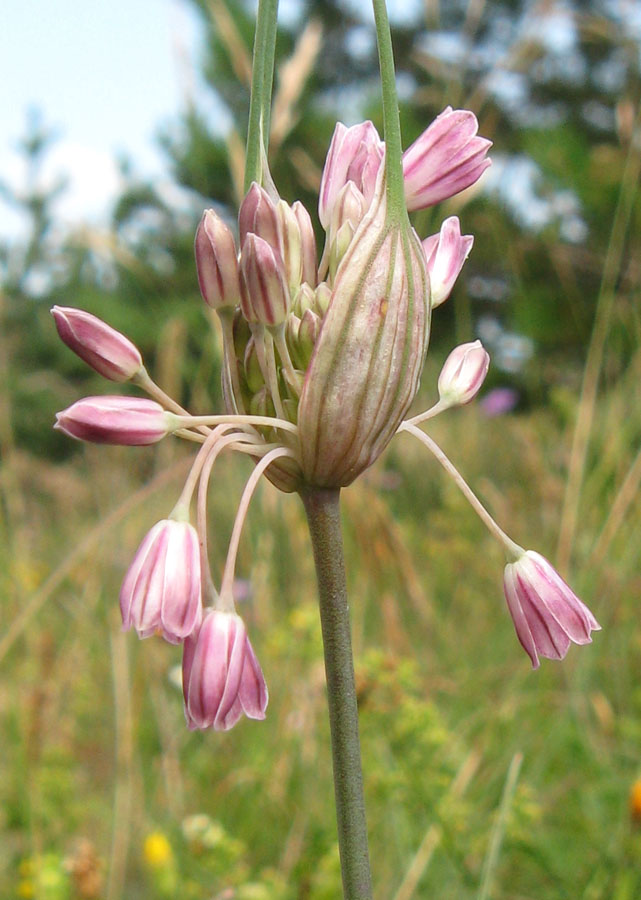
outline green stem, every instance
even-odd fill
[[[307,487],[301,491],[311,536],[317,575],[321,623],[323,639],[331,737],[339,846],[343,884],[344,900],[371,900],[372,895],[364,801],[358,725],[358,717],[340,516],[339,489],[324,489]]]
[[[380,69],[385,143],[386,147],[386,171],[388,208],[387,215],[388,221],[398,221],[407,220],[402,165],[402,149],[399,111],[396,91],[395,70],[391,36],[385,0],[372,0],[376,27]]]
[[[258,4],[253,57],[253,66],[246,154],[244,189],[247,192],[254,181],[261,185],[263,180],[263,151],[266,156],[268,146],[271,103],[277,23],[278,0],[259,0]]]

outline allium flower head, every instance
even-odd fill
[[[571,642],[581,645],[591,642],[591,631],[600,630],[600,626],[590,611],[579,599],[546,559],[534,551],[526,551],[517,561],[506,566],[504,577],[504,589],[509,611],[513,619],[518,639],[530,657],[533,668],[539,668],[539,655],[551,659],[562,659],[566,654]]]
[[[242,619],[234,613],[209,608],[205,613],[200,629],[185,641],[183,652],[183,691],[187,724],[192,729],[204,729],[227,730],[234,726],[243,714],[254,719],[264,719],[268,700],[268,693],[262,672],[250,642]]]

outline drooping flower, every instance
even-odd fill
[[[159,522],[150,530],[141,543],[123,582],[120,593],[120,606],[124,630],[135,629],[141,639],[159,632],[170,643],[179,644],[198,627],[202,618],[201,595],[201,571],[198,533],[189,522],[166,519]]]
[[[183,690],[186,720],[190,729],[204,729],[227,730],[234,726],[243,714],[252,719],[264,719],[268,700],[268,693],[263,674],[250,642],[242,619],[234,613],[211,608],[206,611],[200,628],[185,641],[183,649]]]
[[[441,226],[440,232],[425,239],[422,244],[426,259],[427,267],[430,279],[431,308],[437,307],[449,297],[455,282],[473,246],[474,238],[470,235],[461,235],[459,220],[455,215],[446,219]]]
[[[74,438],[88,442],[132,446],[148,445],[159,441],[175,428],[175,416],[165,411],[161,405],[151,400],[141,398],[105,395],[81,399],[66,409],[56,414],[55,428]]]
[[[483,383],[489,367],[490,358],[479,340],[463,344],[455,348],[446,359],[438,379],[438,388],[441,406],[454,406],[463,405],[469,402],[475,397]]]
[[[66,307],[54,306],[51,311],[59,335],[63,342],[84,361],[103,377],[116,382],[127,382],[142,369],[143,363],[140,351],[128,338],[97,317],[83,310]]]
[[[506,566],[504,576],[504,589],[509,611],[512,617],[518,638],[531,660],[533,668],[539,668],[539,655],[551,659],[562,659],[566,654],[571,642],[581,645],[591,642],[591,631],[600,630],[600,626],[590,611],[580,600],[547,560],[535,551],[524,551],[520,558]]]

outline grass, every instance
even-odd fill
[[[167,443],[152,451],[88,447],[66,464],[49,464],[9,446],[3,463],[2,609],[0,712],[4,737],[0,773],[0,896],[40,898],[235,898],[239,900],[336,900],[339,885],[322,661],[312,561],[300,502],[264,484],[252,509],[241,547],[238,575],[251,580],[251,596],[241,607],[268,681],[272,698],[266,723],[243,722],[229,734],[193,734],[186,730],[175,676],[181,653],[156,639],[140,642],[120,630],[116,596],[125,567],[143,533],[174,504],[187,463],[188,449]],[[501,593],[502,555],[438,467],[407,435],[396,441],[382,462],[344,494],[345,533],[352,608],[375,895],[400,900],[437,897],[548,900],[560,898],[633,898],[641,894],[641,833],[628,808],[629,791],[639,775],[641,633],[638,622],[640,510],[634,502],[641,421],[625,402],[641,374],[639,354],[617,386],[597,400],[572,557],[571,582],[604,626],[591,645],[533,673],[516,639]],[[574,416],[555,404],[531,413],[485,421],[473,406],[451,413],[430,430],[515,539],[554,558]],[[211,492],[213,567],[219,573],[238,495],[249,469],[245,460],[223,458]]]

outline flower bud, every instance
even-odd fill
[[[276,208],[282,247],[282,256],[287,284],[291,295],[295,294],[301,284],[302,276],[302,243],[299,225],[296,217],[291,207],[285,201],[280,200]]]
[[[273,249],[269,243],[254,233],[249,233],[244,241],[241,257],[241,307],[243,315],[249,323],[270,326],[277,326],[285,321],[291,306],[289,291],[286,283],[283,262],[278,251]]]
[[[203,299],[213,309],[238,306],[240,295],[238,263],[235,242],[230,229],[212,209],[205,211],[197,230],[195,240],[195,253],[199,284]]]
[[[252,719],[264,720],[268,699],[268,693],[263,674],[250,642],[242,619],[233,613],[210,609],[205,612],[200,629],[184,641],[183,653],[183,690],[186,720],[190,729],[204,729],[227,730],[234,726],[243,714]]]
[[[357,189],[364,197],[364,206],[368,208],[374,194],[377,176],[384,154],[384,146],[372,122],[367,121],[348,128],[341,123],[337,123],[330,145],[322,175],[319,196],[319,218],[324,229],[328,227],[331,219],[333,208],[339,193],[348,181],[352,181]]]
[[[147,399],[116,396],[100,396],[81,399],[68,408],[57,414],[54,427],[74,438],[90,442],[131,446],[152,444],[162,439],[165,435],[174,430],[173,423],[174,417],[155,402]]]
[[[600,630],[600,626],[590,611],[579,599],[546,559],[534,551],[525,551],[517,561],[506,566],[504,576],[504,589],[509,611],[514,623],[518,639],[531,659],[533,668],[539,668],[539,655],[552,659],[562,659],[566,654],[571,642],[581,645],[591,642],[591,631]]]
[[[481,342],[477,340],[457,347],[450,353],[445,362],[438,379],[438,389],[441,403],[447,406],[463,405],[471,401],[477,393],[483,383],[489,367],[490,359],[489,355],[482,346]]]
[[[358,190],[352,181],[348,181],[339,193],[333,206],[330,227],[331,230],[335,235],[345,222],[349,222],[355,231],[366,210],[363,194]]]
[[[302,272],[301,278],[303,283],[307,283],[312,287],[316,285],[317,279],[317,259],[316,240],[310,215],[300,201],[295,201],[292,208],[298,224],[301,238]]]
[[[85,311],[73,308],[54,306],[51,311],[59,335],[63,342],[99,374],[108,379],[117,382],[126,382],[139,372],[143,365],[141,354],[134,344],[125,336],[95,316]]]
[[[475,183],[491,162],[485,157],[492,142],[477,135],[478,123],[475,114],[466,110],[453,110],[449,105],[403,154],[403,167],[407,207],[411,211],[425,208],[449,198]]]
[[[331,299],[306,373],[299,406],[298,420],[303,473],[307,483],[320,487],[340,487],[350,483],[379,456],[393,436],[416,393],[427,342],[429,318],[429,289],[424,257],[418,238],[407,223],[388,223],[384,173],[382,169],[371,206],[363,218],[336,273]]]
[[[281,239],[276,206],[266,191],[254,181],[242,202],[239,211],[239,235],[241,249],[248,234],[252,233],[260,237],[275,249],[281,249]]]
[[[431,304],[433,309],[438,306],[448,298],[465,261],[471,251],[474,241],[473,236],[469,235],[461,236],[459,220],[455,215],[446,219],[443,223],[439,234],[433,235],[424,240],[422,244],[426,259],[428,273],[430,277]]]
[[[168,519],[159,522],[150,530],[140,545],[124,580],[120,593],[120,606],[124,631],[134,627],[140,638],[145,638],[160,631],[169,643],[178,644],[199,627],[202,615],[199,539],[195,528],[187,522]]]
[[[303,283],[297,293],[292,305],[292,312],[301,317],[307,309],[314,308],[316,299],[314,288],[307,283]]]

